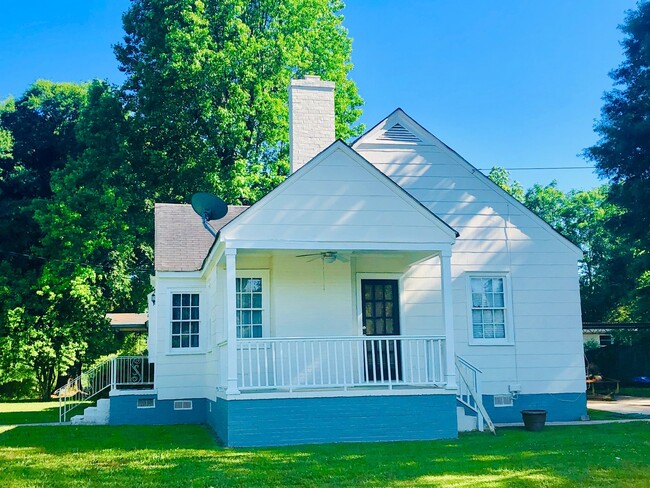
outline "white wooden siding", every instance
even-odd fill
[[[332,148],[318,160],[307,165],[259,203],[222,230],[223,240],[258,242],[270,240],[277,242],[320,241],[349,243],[359,243],[359,247],[363,249],[363,243],[415,243],[430,244],[432,249],[438,249],[437,243],[450,244],[454,239],[453,231],[369,166],[343,146]],[[342,191],[342,187],[349,187],[347,191]]]
[[[509,384],[520,383],[525,393],[574,392],[584,391],[584,374],[577,265],[578,254],[572,246],[556,235],[535,216],[523,209],[479,174],[475,174],[454,154],[443,147],[421,146],[395,148],[385,144],[380,146],[362,140],[356,150],[460,233],[452,249],[454,315],[457,353],[484,370],[484,392],[488,394],[507,393]],[[500,346],[468,345],[469,327],[469,305],[466,287],[468,274],[486,271],[506,273],[510,275],[515,344]],[[427,280],[440,272],[433,259],[416,267],[410,273],[412,281]],[[440,313],[430,308],[414,304],[410,314]]]
[[[183,278],[164,278],[158,277],[156,284],[156,310],[157,338],[155,364],[155,385],[160,399],[194,398],[204,397],[208,389],[210,379],[207,374],[209,350],[212,343],[212,333],[210,325],[211,305],[213,301],[209,300],[204,280]],[[194,351],[190,349],[172,350],[170,346],[171,308],[170,299],[172,293],[201,293],[200,314],[200,324],[201,330],[199,351]]]

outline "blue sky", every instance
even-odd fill
[[[369,128],[399,106],[480,169],[498,165],[513,169],[511,175],[526,186],[558,179],[561,189],[590,188],[600,183],[590,170],[557,170],[548,168],[590,165],[577,154],[598,139],[591,128],[600,111],[602,93],[612,87],[607,73],[622,61],[619,26],[627,10],[636,7],[633,0],[548,0],[541,2],[522,0],[481,1],[413,0],[348,0],[344,22],[353,40],[353,77],[366,104],[361,121]],[[98,77],[117,83],[123,81],[110,46],[122,39],[121,14],[128,6],[128,0],[33,0],[29,2],[4,2],[0,41],[0,99],[10,95],[19,96],[35,79],[44,78],[56,81],[83,81]],[[532,167],[544,170],[513,170]]]

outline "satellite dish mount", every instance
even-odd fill
[[[216,238],[217,233],[210,225],[208,221],[220,219],[226,215],[228,211],[228,208],[225,202],[218,197],[210,193],[201,192],[193,195],[191,199],[191,203],[193,210],[202,218],[202,223],[206,230]]]

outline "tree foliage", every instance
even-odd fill
[[[359,134],[362,128],[354,124],[360,114],[361,101],[355,85],[347,76],[350,69],[351,44],[338,13],[344,4],[335,0],[256,0],[136,0],[124,17],[125,40],[115,48],[120,67],[128,76],[124,89],[128,110],[134,114],[134,131],[157,199],[177,201],[200,189],[215,191],[230,203],[254,203],[288,175],[288,137],[287,90],[290,79],[315,74],[336,83],[336,134],[343,139]]]
[[[553,181],[547,185],[535,184],[525,192],[519,183],[511,180],[508,172],[504,168],[494,167],[488,176],[505,190],[509,192],[566,238],[580,247],[583,252],[583,258],[580,263],[580,280],[583,321],[596,321],[615,320],[618,310],[618,304],[631,284],[627,277],[620,275],[618,271],[623,262],[630,258],[630,253],[623,243],[605,224],[620,213],[620,209],[608,200],[609,187],[605,185],[586,191],[571,190],[565,193],[557,187],[557,182]]]
[[[45,253],[40,243],[45,234],[34,216],[39,202],[51,198],[50,175],[64,167],[69,158],[77,157],[85,148],[75,135],[75,124],[86,103],[87,86],[38,80],[18,99],[4,101],[0,109],[0,131],[5,134],[5,147],[0,158],[0,373],[4,373],[0,381],[22,381],[31,376],[37,380],[41,396],[48,396],[59,372],[71,364],[75,357],[74,351],[81,346],[80,337],[66,323],[55,321],[57,305],[65,308],[68,304],[46,284],[48,258],[59,259]]]
[[[525,199],[525,192],[523,187],[519,181],[511,180],[509,172],[505,169],[498,166],[493,166],[488,175],[491,180],[517,200],[523,203]]]
[[[106,312],[144,310],[153,260],[153,201],[187,201],[188,196],[200,190],[216,191],[230,203],[253,203],[285,178],[288,171],[287,89],[290,79],[313,73],[336,82],[336,128],[338,137],[348,138],[361,132],[356,123],[361,102],[354,83],[349,80],[351,42],[341,24],[341,3],[334,0],[247,1],[135,0],[123,19],[126,37],[114,50],[128,80],[119,88],[100,82],[79,85],[38,81],[16,100],[10,99],[0,103],[0,383],[36,383],[41,397],[49,396],[60,374],[83,363],[87,364],[118,348],[105,316]]]
[[[650,2],[640,1],[637,9],[629,12],[621,29],[626,36],[622,42],[625,59],[619,67],[611,72],[615,87],[605,95],[600,120],[594,128],[601,138],[595,145],[585,150],[585,156],[595,162],[600,173],[611,179],[612,185],[609,195],[609,200],[622,209],[607,222],[612,231],[629,251],[623,260],[618,263],[617,273],[626,277],[625,292],[616,312],[616,319],[632,321],[650,321],[650,230],[650,128]]]

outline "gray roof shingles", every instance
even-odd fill
[[[203,227],[201,219],[193,210],[190,204],[176,204],[156,203],[155,208],[155,271],[199,271],[214,241],[214,237]],[[208,222],[216,232],[248,208],[247,206],[228,206],[228,213],[221,219]]]

